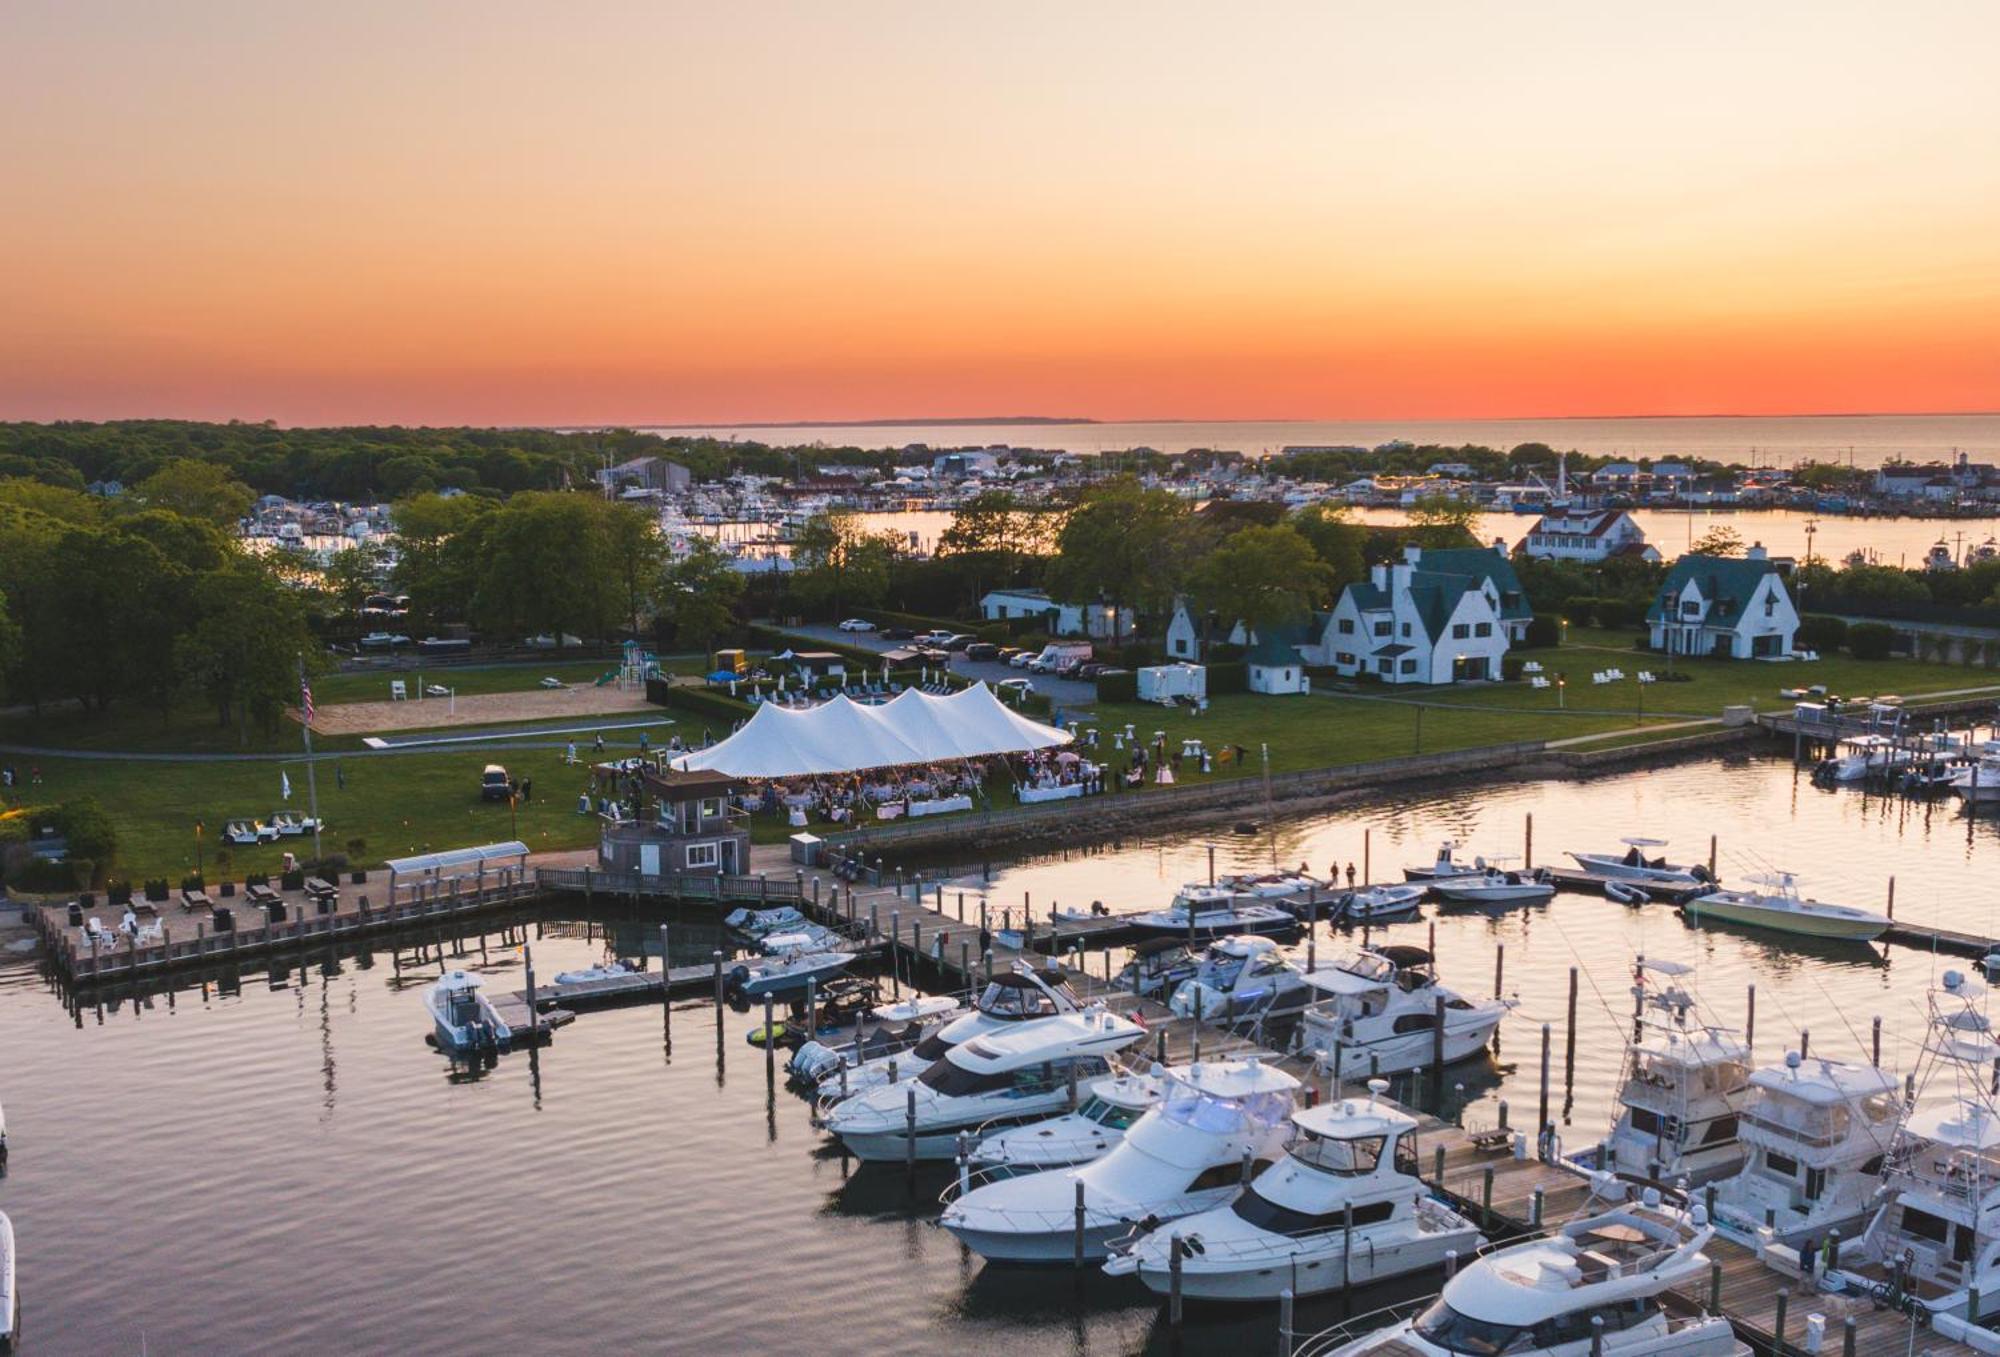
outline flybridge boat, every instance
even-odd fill
[[[1112,1240],[1129,1233],[1142,1222],[1172,1221],[1224,1203],[1240,1190],[1247,1176],[1285,1153],[1298,1080],[1254,1059],[1193,1065],[1165,1072],[1162,1100],[1133,1125],[1119,1145],[1076,1171],[1015,1176],[947,1192],[941,1224],[975,1251],[993,1260],[1025,1262],[1072,1261],[1077,1245],[1078,1189],[1081,1185],[1083,1249],[1087,1257],[1102,1258]]]
[[[433,1019],[437,1045],[448,1053],[459,1054],[506,1050],[511,1042],[511,1027],[500,1018],[491,1003],[482,992],[483,980],[478,976],[462,970],[451,970],[425,990],[425,1003]]]
[[[1386,884],[1349,892],[1339,898],[1331,915],[1340,922],[1349,923],[1390,919],[1412,914],[1419,908],[1424,894],[1435,883],[1413,883],[1400,885]]]
[[[1247,899],[1220,885],[1191,885],[1183,887],[1169,908],[1127,916],[1126,923],[1145,933],[1205,940],[1234,934],[1290,932],[1298,927],[1295,915],[1278,905]]]
[[[1174,990],[1169,1006],[1176,1016],[1191,1017],[1198,1011],[1207,1018],[1271,1016],[1298,1012],[1315,996],[1300,970],[1290,962],[1273,939],[1246,935],[1221,939],[1209,945],[1194,976]]]
[[[1366,1103],[1347,1100],[1292,1112],[1294,1137],[1288,1151],[1231,1201],[1118,1242],[1105,1269],[1111,1275],[1135,1275],[1154,1292],[1168,1293],[1173,1285],[1174,1240],[1181,1241],[1180,1290],[1189,1297],[1238,1301],[1269,1300],[1288,1288],[1296,1295],[1315,1294],[1440,1266],[1449,1250],[1468,1257],[1483,1241],[1471,1222],[1430,1196],[1418,1176],[1415,1119],[1378,1099],[1388,1082],[1375,1080]]]
[[[1461,1357],[1465,1354],[1505,1354],[1509,1357],[1581,1357],[1593,1351],[1594,1320],[1602,1318],[1601,1351],[1623,1357],[1749,1357],[1753,1349],[1736,1337],[1728,1320],[1676,1301],[1670,1310],[1664,1298],[1672,1288],[1705,1282],[1711,1263],[1702,1250],[1715,1233],[1699,1204],[1686,1213],[1664,1205],[1657,1190],[1649,1189],[1642,1203],[1572,1221],[1551,1235],[1498,1249],[1473,1260],[1445,1285],[1440,1295],[1416,1316],[1332,1349],[1327,1357]]]
[[[1740,1172],[1716,1185],[1714,1200],[1716,1224],[1746,1237],[1767,1226],[1781,1242],[1796,1244],[1807,1238],[1824,1238],[1830,1228],[1853,1236],[1852,1225],[1871,1213],[1878,1193],[1883,1162],[1902,1110],[1894,1076],[1872,1067],[1824,1060],[1807,1062],[1796,1052],[1788,1052],[1782,1067],[1763,1067],[1750,1074],[1751,1092],[1739,1119],[1739,1136],[1748,1154]]]
[[[1917,1073],[1915,1104],[1893,1138],[1885,1167],[1883,1200],[1860,1243],[1859,1260],[1844,1256],[1834,1279],[1893,1304],[1918,1305],[1934,1314],[1934,1327],[1944,1328],[1948,1316],[1982,1320],[2000,1309],[2000,1109],[1990,1084],[2000,1051],[1987,1015],[1988,990],[1950,969],[1929,996],[1929,1027]]]
[[[1476,874],[1483,869],[1484,860],[1475,858],[1471,863],[1459,862],[1453,855],[1460,846],[1456,841],[1446,840],[1440,844],[1436,858],[1431,864],[1423,866],[1405,866],[1404,871],[1405,880],[1409,882],[1429,882],[1452,877]]]
[[[1431,891],[1443,901],[1454,904],[1504,907],[1545,902],[1554,895],[1556,888],[1546,869],[1534,871],[1513,871],[1490,867],[1476,875],[1437,880],[1430,885]]]
[[[1736,889],[1718,890],[1690,899],[1682,909],[1687,918],[1699,921],[1712,920],[1822,938],[1867,942],[1878,938],[1893,924],[1887,915],[1852,907],[1828,904],[1800,896],[1793,873],[1781,870],[1750,877],[1752,882],[1767,888],[1761,891]]]
[[[1643,850],[1666,847],[1666,840],[1629,836],[1621,841],[1628,846],[1624,854],[1595,854],[1571,852],[1567,854],[1585,870],[1600,876],[1637,881],[1646,885],[1692,886],[1712,881],[1706,869],[1698,864],[1687,866],[1668,863],[1664,858],[1648,858]]]
[[[1505,1000],[1472,1001],[1437,983],[1429,951],[1414,946],[1385,946],[1361,950],[1342,960],[1306,973],[1306,980],[1321,997],[1302,1014],[1296,1049],[1327,1067],[1353,1074],[1396,1074],[1430,1065],[1436,1052],[1437,1001],[1444,1000],[1443,1052],[1447,1063],[1469,1058],[1484,1048],[1513,1004]]]
[[[980,996],[973,1011],[940,1026],[909,1048],[854,1063],[842,1081],[837,1062],[819,1076],[818,1097],[822,1117],[835,1101],[874,1087],[915,1078],[955,1046],[1035,1019],[1080,1011],[1082,1005],[1059,968],[1040,973],[1018,961],[1013,971],[994,976]]]
[[[1748,1095],[1748,1047],[1728,1029],[1689,1023],[1696,1001],[1681,982],[1693,969],[1679,962],[1642,958],[1636,964],[1634,993],[1640,1005],[1637,1039],[1628,1044],[1624,1075],[1619,1094],[1621,1112],[1604,1141],[1571,1157],[1574,1163],[1590,1171],[1642,1180],[1707,1182],[1734,1172],[1744,1152],[1739,1141],[1739,1117]]]
[[[975,1133],[1043,1119],[1064,1110],[1074,1086],[1109,1072],[1108,1056],[1145,1038],[1145,1028],[1100,1008],[1033,1020],[956,1045],[914,1080],[872,1088],[836,1104],[822,1123],[862,1160],[948,1159],[954,1156],[959,1132]]]
[[[1152,1073],[1122,1073],[1098,1079],[1088,1086],[1087,1095],[1075,1112],[1047,1120],[997,1131],[984,1136],[971,1149],[969,1162],[992,1178],[1071,1166],[1099,1158],[1121,1143],[1127,1131],[1161,1100],[1164,1072],[1156,1065]]]
[[[1131,950],[1132,956],[1113,981],[1114,987],[1145,997],[1170,996],[1182,983],[1193,976],[1198,968],[1200,959],[1182,940],[1159,936],[1136,943]]]

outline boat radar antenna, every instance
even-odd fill
[[[1368,1081],[1366,1086],[1370,1094],[1369,1105],[1371,1109],[1375,1107],[1379,1098],[1386,1093],[1390,1086],[1388,1079],[1374,1078]]]

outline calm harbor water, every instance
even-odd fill
[[[191,989],[71,1015],[29,963],[0,965],[0,1081],[15,1155],[0,1196],[19,1233],[28,1353],[382,1352],[447,1342],[455,1351],[573,1351],[588,1347],[700,1353],[759,1351],[1096,1354],[1170,1350],[1163,1312],[1140,1287],[1100,1277],[987,1268],[931,1224],[944,1170],[924,1173],[912,1197],[898,1168],[843,1169],[783,1087],[767,1101],[762,1057],[742,1040],[753,1018],[690,1001],[673,1012],[670,1042],[654,1006],[585,1014],[545,1051],[507,1056],[484,1078],[459,1078],[427,1045],[417,979],[380,953],[244,981],[235,993]],[[1782,759],[1743,757],[1571,782],[1431,788],[1237,835],[1217,829],[1028,861],[961,884],[999,906],[1106,903],[1121,911],[1157,907],[1180,882],[1204,876],[1211,842],[1221,869],[1358,861],[1367,832],[1377,877],[1429,856],[1446,836],[1488,856],[1518,854],[1532,812],[1538,862],[1642,832],[1672,840],[1671,857],[1704,857],[1713,832],[1725,876],[1764,862],[1798,870],[1820,897],[1879,907],[1894,873],[1898,917],[2000,932],[2000,898],[1990,887],[2000,831],[1936,805],[1813,788]],[[1683,924],[1669,909],[1560,894],[1548,907],[1494,917],[1428,910],[1445,979],[1479,994],[1492,987],[1494,943],[1506,943],[1505,989],[1521,996],[1495,1063],[1462,1074],[1476,1120],[1504,1095],[1524,1123],[1534,1114],[1539,1023],[1554,1022],[1559,1081],[1568,967],[1584,968],[1569,1143],[1586,1144],[1607,1124],[1634,952],[1691,961],[1718,1022],[1740,1024],[1746,984],[1758,984],[1757,1055],[1774,1061],[1804,1026],[1826,1056],[1865,1055],[1870,1016],[1885,1018],[1885,1064],[1906,1068],[1920,1032],[1920,998],[1940,963],[1920,951],[1819,948]],[[1186,1352],[1260,1351],[1275,1330],[1272,1313],[1191,1310]],[[554,922],[534,948],[542,974],[602,956],[606,943]],[[677,919],[676,961],[704,955],[721,939],[708,914]],[[495,988],[519,986],[519,959],[496,943],[487,954]],[[652,935],[652,919],[612,918],[623,951]],[[1302,1306],[1301,1321],[1333,1322],[1338,1303]],[[1396,941],[1424,941],[1422,921],[1384,931]]]
[[[2000,414],[1579,418],[1434,421],[1225,421],[825,426],[657,427],[648,431],[664,434],[695,433],[784,445],[899,447],[914,443],[946,447],[1000,445],[1087,453],[1117,452],[1142,447],[1168,452],[1207,448],[1266,455],[1289,445],[1374,447],[1393,440],[1440,446],[1484,445],[1505,450],[1527,441],[1594,454],[1653,457],[1690,456],[1771,466],[1838,459],[1871,468],[1895,457],[1915,461],[1948,460],[1958,449],[1989,458],[2000,449]]]

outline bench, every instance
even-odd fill
[[[1467,1137],[1475,1150],[1488,1153],[1511,1148],[1514,1134],[1512,1129],[1501,1127],[1470,1131]]]
[[[183,912],[191,912],[197,909],[212,908],[212,901],[202,888],[183,888],[180,893]]]

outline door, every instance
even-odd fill
[[[647,876],[656,876],[660,874],[660,848],[658,844],[648,843],[640,846],[640,874]]]

